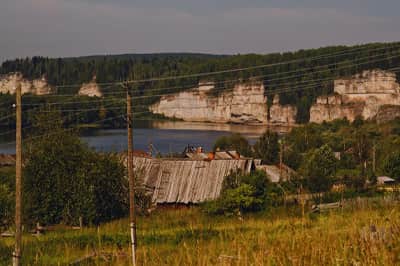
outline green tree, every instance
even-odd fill
[[[14,207],[14,196],[9,187],[5,184],[0,184],[0,229],[9,225],[13,219],[14,215],[13,211]]]
[[[318,96],[333,92],[333,80],[339,77],[352,75],[362,71],[375,68],[387,69],[398,67],[400,58],[394,58],[390,55],[397,54],[400,50],[398,43],[378,43],[361,45],[349,47],[345,46],[325,47],[317,49],[301,50],[289,53],[258,55],[254,54],[225,56],[198,54],[164,54],[97,56],[74,58],[53,58],[38,57],[10,60],[3,62],[0,67],[0,74],[19,71],[28,79],[40,78],[44,73],[51,85],[64,85],[89,82],[95,74],[98,82],[113,82],[126,79],[144,79],[163,76],[172,76],[223,70],[233,68],[250,67],[256,65],[270,64],[293,61],[285,65],[279,64],[263,69],[253,69],[245,71],[219,74],[208,77],[201,77],[218,83],[216,87],[220,89],[230,88],[230,83],[223,85],[224,81],[240,79],[244,82],[249,81],[250,77],[263,76],[267,77],[279,75],[278,79],[269,79],[267,86],[270,91],[282,89],[282,80],[286,80],[285,85],[289,91],[280,94],[281,103],[296,106],[298,110],[296,120],[300,123],[308,123],[310,115],[309,111]],[[171,93],[189,89],[199,82],[199,77],[177,80],[165,80],[157,82],[147,82],[140,85],[138,90],[134,92],[154,97],[140,99],[135,105],[148,105],[158,100],[159,91],[151,89],[170,88],[167,92]],[[316,88],[304,90],[295,90],[314,80],[327,79]],[[355,66],[356,60],[373,56],[382,59],[377,62]],[[64,88],[60,87],[57,93],[64,94],[76,93],[79,88]],[[311,70],[295,77],[289,73],[300,69],[306,69]],[[118,88],[114,86],[104,88],[105,92],[116,92]],[[88,118],[100,115],[98,111],[94,111],[91,115],[84,115]],[[334,56],[327,58],[326,54],[340,53],[344,56]],[[32,103],[37,100],[33,97],[25,101]],[[94,108],[100,109],[102,104],[97,104]],[[222,91],[211,90],[216,94]],[[312,60],[302,60],[306,58],[315,58]],[[112,116],[111,112],[107,112],[108,117]],[[116,124],[122,127],[122,122]],[[141,111],[148,111],[144,107]],[[302,62],[292,62],[297,60]],[[123,97],[122,93],[119,97]]]
[[[372,143],[371,140],[372,137],[366,131],[361,128],[357,128],[356,132],[355,133],[355,137],[353,146],[354,148],[356,160],[357,162],[362,167],[362,169],[361,173],[364,177],[367,171],[367,162],[371,154]]]
[[[251,156],[252,154],[251,147],[249,143],[246,138],[245,138],[240,134],[236,133],[229,136],[225,136],[219,137],[216,141],[214,145],[214,151],[218,149],[223,150],[235,150],[239,152],[241,154],[245,156]]]
[[[64,223],[69,224],[77,224],[81,216],[86,224],[97,223],[120,217],[126,213],[126,182],[124,176],[124,168],[115,156],[97,154],[81,142],[76,132],[72,131],[67,131],[62,128],[62,122],[56,112],[51,112],[51,117],[40,116],[34,121],[35,131],[41,134],[34,137],[34,141],[28,143],[27,154],[24,170],[24,186],[26,213],[30,222],[40,222],[46,224]],[[51,123],[53,128],[48,128]]]
[[[254,146],[255,154],[256,158],[261,158],[263,163],[270,164],[271,164],[275,163],[279,161],[279,151],[278,134],[269,130],[267,130],[258,140]]]
[[[387,156],[383,163],[383,170],[384,174],[399,181],[400,181],[400,153],[398,150],[397,152],[393,152],[393,153]]]
[[[328,145],[325,145],[320,148],[313,150],[305,157],[302,168],[303,175],[307,180],[308,186],[311,192],[324,192],[329,190],[333,184],[333,180],[335,176],[337,160],[334,155],[331,149]]]

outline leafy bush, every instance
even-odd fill
[[[204,208],[207,213],[214,214],[221,214],[230,215],[263,210],[268,206],[280,201],[283,191],[270,182],[265,173],[261,171],[257,171],[251,174],[245,174],[238,172],[231,172],[224,180],[220,196],[217,200],[208,202],[204,206]]]
[[[5,241],[0,241],[0,265],[10,265],[10,263],[11,259],[10,259],[12,252],[12,247],[5,244]]]
[[[8,186],[4,184],[0,184],[0,229],[5,227],[9,225],[12,221],[13,217],[14,197]]]

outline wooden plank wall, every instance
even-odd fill
[[[205,161],[201,160],[179,159],[158,159],[138,157],[134,157],[133,162],[136,174],[139,176],[141,181],[149,188],[153,190],[152,202],[157,203],[198,203],[208,200],[215,199],[219,196],[224,178],[232,171],[239,169],[249,172],[252,159],[233,159]]]

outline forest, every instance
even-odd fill
[[[147,81],[130,83],[129,87],[134,97],[134,111],[136,117],[150,117],[147,106],[159,99],[160,95],[171,93],[194,87],[201,81],[215,82],[215,93],[229,89],[236,83],[255,79],[264,83],[267,95],[279,93],[282,104],[296,105],[298,110],[297,123],[306,123],[309,119],[309,110],[317,97],[333,92],[333,82],[334,78],[350,76],[364,70],[377,68],[399,72],[400,58],[400,43],[375,43],[352,46],[334,46],[289,52],[265,54],[225,55],[193,54],[136,54],[93,56],[70,58],[55,58],[37,57],[16,59],[3,62],[0,68],[0,74],[20,71],[25,78],[33,79],[45,76],[50,84],[55,87],[57,95],[40,96],[24,95],[25,110],[28,114],[24,120],[24,125],[29,124],[29,113],[35,112],[36,106],[48,103],[59,107],[67,121],[89,124],[99,121],[100,126],[119,127],[123,124],[119,117],[124,113],[121,102],[125,96],[123,88],[114,82],[130,80],[147,80]],[[81,84],[92,80],[95,75],[105,96],[101,99],[76,96]],[[0,95],[0,100],[6,105],[14,101],[11,95]],[[13,127],[14,123],[13,118],[0,121],[1,126]],[[1,118],[10,115],[11,108],[1,108],[0,112]],[[75,113],[87,106],[91,109],[84,112]],[[187,76],[183,78],[170,78],[168,77]],[[237,69],[237,71],[225,71],[225,70]],[[162,80],[148,81],[155,78]],[[268,97],[270,105],[272,97]],[[71,114],[75,115],[70,120]]]

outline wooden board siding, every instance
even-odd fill
[[[186,204],[203,202],[207,200],[215,199],[219,196],[224,178],[229,174],[231,170],[235,170],[240,169],[244,171],[249,171],[252,161],[251,159],[234,159],[205,161],[201,160],[179,159],[157,159],[138,157],[134,157],[133,162],[136,173],[147,188],[152,189],[152,201],[159,204],[164,203],[182,203]]]

